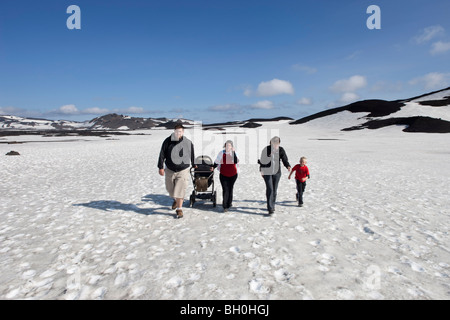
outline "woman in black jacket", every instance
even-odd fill
[[[273,214],[275,210],[275,205],[277,194],[277,190],[278,186],[281,176],[281,169],[280,162],[281,160],[289,172],[291,169],[286,152],[280,145],[281,141],[279,137],[273,137],[270,142],[270,145],[264,148],[261,155],[261,159],[259,161],[261,174],[264,179],[266,185],[266,189],[267,207],[269,214]]]

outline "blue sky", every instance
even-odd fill
[[[446,0],[425,1],[413,0],[284,1],[184,0],[139,1],[49,0],[34,1],[2,0],[0,4],[0,113],[56,119],[86,120],[110,112],[149,117],[182,117],[207,122],[241,120],[256,117],[289,116],[296,119],[313,113],[359,100],[376,98],[390,100],[406,98],[450,86],[450,2]],[[71,15],[65,12],[71,4],[81,8],[81,30],[69,30],[65,23]],[[370,5],[378,5],[381,10],[381,29],[369,30],[365,23],[371,15],[365,12]]]

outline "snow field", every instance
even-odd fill
[[[217,172],[215,178],[219,207],[213,208],[211,202],[197,202],[193,208],[186,208],[184,218],[177,221],[169,207],[172,202],[165,190],[163,178],[158,175],[156,163],[162,140],[172,132],[168,130],[151,131],[151,136],[125,136],[115,140],[92,138],[88,141],[51,143],[0,144],[2,179],[0,185],[0,298],[5,299],[449,299],[449,249],[450,165],[447,159],[450,152],[446,135],[402,133],[399,128],[386,128],[378,131],[338,132],[318,128],[312,125],[297,126],[269,123],[260,128],[278,129],[292,166],[303,156],[307,156],[312,179],[307,182],[304,208],[295,205],[295,182],[287,180],[288,172],[283,169],[275,216],[267,216],[265,208],[265,187],[256,164],[243,164],[235,188],[233,208],[227,214],[221,211],[221,189]],[[12,148],[22,155],[14,157],[2,156]],[[187,195],[193,190],[190,183]]]

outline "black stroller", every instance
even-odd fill
[[[191,168],[190,171],[191,177],[193,184],[194,189],[190,197],[190,207],[194,207],[193,206],[197,199],[205,200],[209,200],[213,202],[213,207],[216,207],[216,192],[214,189],[214,171],[211,171],[211,169],[214,165],[214,164],[210,157],[202,155],[195,159],[195,163],[197,164],[197,168]]]

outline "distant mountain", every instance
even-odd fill
[[[151,129],[156,128],[163,128],[172,129],[178,124],[189,125],[193,125],[195,121],[183,119],[154,118],[148,118],[134,117],[115,114],[109,114],[94,119],[88,122],[91,124],[91,129],[126,130]]]
[[[182,119],[154,118],[146,118],[126,116],[113,113],[98,117],[88,121],[81,122],[61,120],[54,120],[31,118],[24,118],[16,116],[0,116],[0,135],[5,135],[7,130],[11,136],[12,131],[17,131],[15,135],[26,131],[30,134],[38,134],[42,131],[50,131],[65,134],[74,131],[80,134],[84,131],[94,132],[105,131],[127,131],[149,129],[172,129],[178,124],[182,124],[188,127],[192,126],[196,123],[192,120]],[[289,121],[294,119],[287,117],[278,117],[269,119],[261,118],[255,118],[247,120],[207,124],[202,124],[203,130],[224,130],[231,127],[254,128],[261,126],[260,122],[279,121],[283,120]]]
[[[323,127],[328,127],[332,124],[342,131],[350,131],[366,129],[377,129],[394,125],[404,126],[404,132],[450,133],[450,87],[404,100],[389,101],[372,99],[360,101],[344,106],[327,110],[296,120],[286,117],[280,117],[268,119],[256,118],[246,120],[206,124],[202,125],[203,130],[224,130],[228,128],[255,128],[260,127],[262,122],[277,121],[290,121],[289,125],[314,124]],[[81,122],[61,120],[52,120],[32,118],[25,118],[14,116],[0,116],[0,135],[6,135],[5,131],[10,132],[15,131],[19,133],[25,131],[38,133],[44,131],[68,132],[73,131],[77,132],[88,131],[94,132],[103,131],[128,131],[144,129],[157,129],[162,128],[173,129],[175,125],[180,123],[189,127],[195,125],[195,121],[184,119],[152,118],[133,117],[114,113],[98,117],[88,121]]]
[[[248,120],[240,121],[234,121],[218,123],[206,124],[202,124],[203,130],[225,130],[225,128],[235,127],[248,128],[256,128],[262,126],[259,122],[265,122],[286,121],[290,121],[294,119],[287,117],[278,117],[274,118],[253,118]]]
[[[128,116],[115,114],[108,114],[103,116],[95,118],[89,121],[80,122],[61,120],[53,120],[30,118],[25,118],[14,116],[0,116],[0,130],[34,130],[32,131],[50,130],[54,131],[75,130],[81,131],[82,130],[116,130],[123,131],[143,129],[164,128],[173,129],[176,124],[193,125],[194,121],[183,119],[151,118],[132,117]]]
[[[326,124],[330,122],[333,117],[338,119],[339,115],[345,113],[362,114],[353,125],[349,126],[347,122],[345,127],[339,129],[343,131],[349,131],[367,129],[377,129],[394,125],[401,125],[406,127],[402,131],[409,132],[442,133],[450,133],[450,87],[408,99],[392,101],[378,100],[369,100],[359,101],[345,106],[327,110],[290,122],[291,125],[319,122]]]
[[[86,128],[87,126],[85,122],[77,122],[61,120],[52,120],[33,118],[23,118],[23,117],[4,115],[6,116],[0,116],[0,130],[4,129],[9,130],[62,130],[66,129],[70,130]]]

